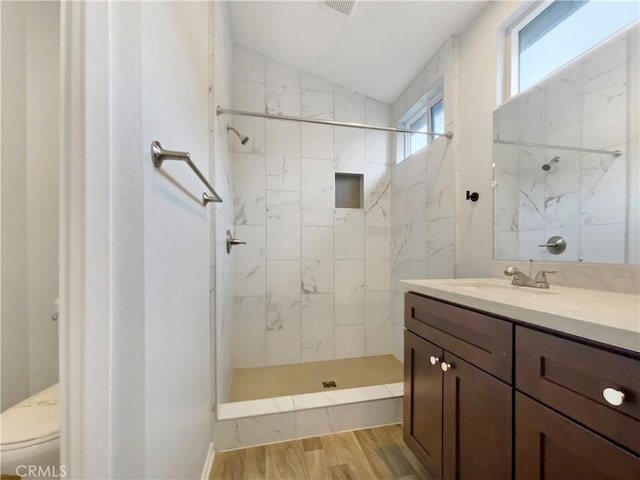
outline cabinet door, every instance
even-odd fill
[[[516,388],[531,397],[608,438],[640,454],[640,359],[631,358],[553,335],[518,326],[516,330]],[[619,405],[609,404],[603,394],[608,388],[625,394]]]
[[[449,366],[444,374],[443,423],[444,438],[443,447],[443,474],[445,479],[478,480],[476,479],[506,480],[512,478],[512,387],[450,353],[445,352],[445,361]]]
[[[568,479],[593,480],[624,480],[640,478],[640,459],[596,434],[524,395],[517,391],[516,396],[515,473],[516,480],[564,480]]]
[[[427,470],[434,480],[442,479],[442,372],[440,366],[443,356],[443,350],[405,329],[404,366],[404,385],[403,424],[405,441]],[[430,360],[432,356],[438,360],[434,366]]]

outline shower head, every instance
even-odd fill
[[[239,138],[242,145],[244,145],[249,141],[249,137],[242,134],[234,127],[227,124],[227,132],[230,131],[234,132],[238,137]]]
[[[552,165],[558,163],[560,158],[559,156],[555,156],[547,163],[541,166],[544,171],[548,171],[550,170]]]

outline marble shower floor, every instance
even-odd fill
[[[401,362],[391,355],[383,355],[335,360],[263,367],[234,369],[232,382],[227,402],[235,402],[309,393],[394,383],[403,381],[403,367]],[[333,381],[337,384],[335,388],[324,388],[322,382]]]

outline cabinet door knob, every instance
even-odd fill
[[[449,370],[454,368],[453,364],[442,362],[441,365],[441,369],[443,372],[447,372]]]
[[[616,406],[620,406],[623,402],[625,397],[624,393],[620,391],[613,388],[605,388],[603,391],[603,396],[607,402],[611,405]]]
[[[431,365],[435,366],[439,361],[439,358],[433,355],[429,357],[429,362],[430,360]]]

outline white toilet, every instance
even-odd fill
[[[10,475],[17,475],[27,478],[60,478],[59,438],[60,434],[60,414],[58,400],[58,383],[9,408],[0,414],[0,473]]]

